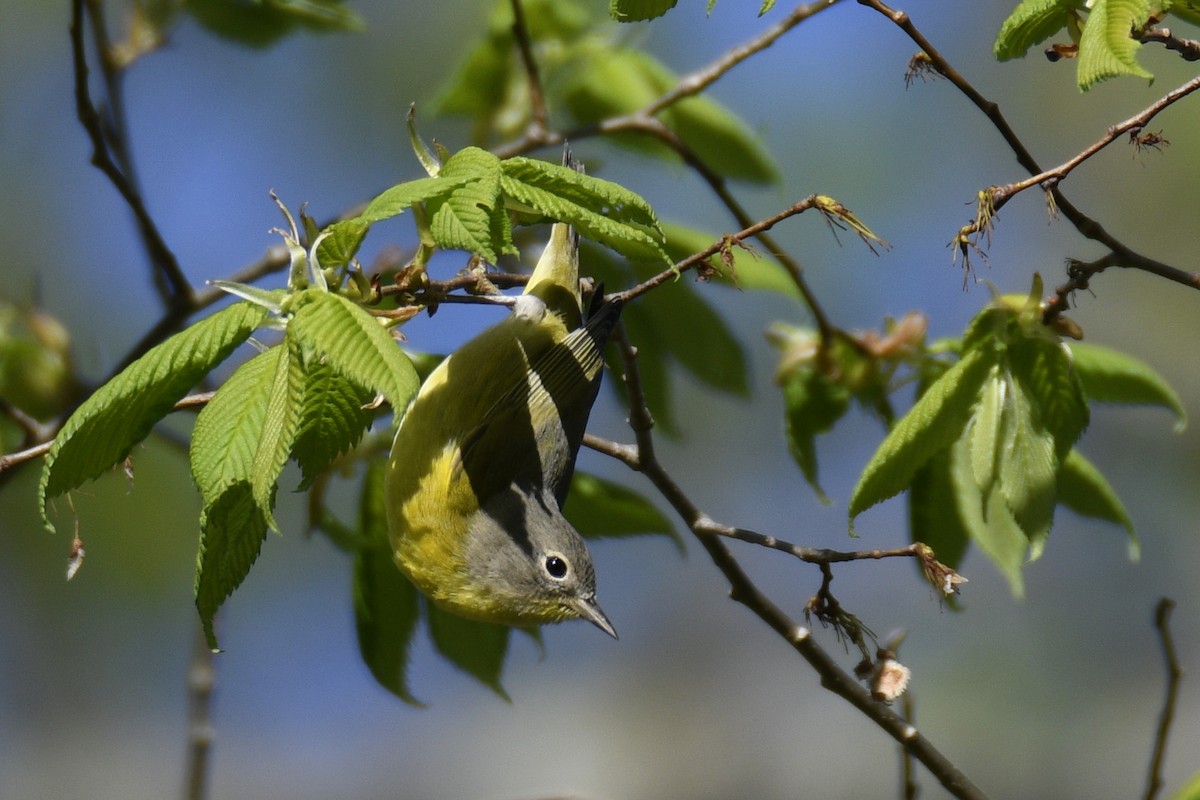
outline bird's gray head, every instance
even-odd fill
[[[466,539],[465,561],[479,595],[476,599],[490,605],[509,617],[506,621],[515,625],[538,624],[576,618],[585,619],[615,638],[617,634],[596,601],[596,580],[591,556],[582,538],[563,516],[555,499],[548,491],[528,491],[515,485],[489,499],[473,517]]]

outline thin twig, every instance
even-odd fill
[[[879,0],[857,0],[860,4],[875,10],[893,22],[920,47],[936,71],[945,77],[986,116],[1012,151],[1021,167],[1035,176],[1044,171],[1009,124],[996,103],[987,99],[957,71],[914,25],[906,12],[894,10]],[[1054,206],[1082,236],[1102,244],[1112,252],[1114,265],[1142,270],[1196,288],[1200,288],[1200,275],[1195,275],[1147,257],[1133,250],[1109,233],[1101,224],[1078,209],[1057,186],[1051,186],[1048,190]],[[1056,290],[1056,294],[1048,300],[1044,312],[1044,320],[1048,325],[1067,308],[1070,295],[1080,287],[1069,282]],[[965,257],[971,245],[969,237],[978,231],[975,225],[969,225],[962,230],[955,242]]]
[[[1165,95],[1137,114],[1108,128],[1105,134],[1100,139],[1060,165],[1040,172],[1026,179],[990,189],[993,208],[997,211],[1013,197],[1023,191],[1034,186],[1049,188],[1065,178],[1069,173],[1117,139],[1132,131],[1141,130],[1161,111],[1200,88],[1200,76],[1192,79]]]
[[[1143,32],[1139,38],[1142,43],[1155,43],[1162,44],[1166,49],[1178,52],[1183,60],[1191,62],[1200,60],[1200,41],[1188,39],[1182,39],[1174,36],[1170,28],[1152,28]]]
[[[74,71],[74,90],[77,116],[88,135],[93,148],[91,163],[103,172],[125,201],[134,215],[142,241],[155,272],[155,283],[160,289],[164,304],[171,310],[190,307],[192,302],[192,288],[145,206],[139,191],[127,174],[114,161],[112,153],[121,149],[111,147],[106,131],[105,121],[93,103],[89,91],[89,76],[84,39],[85,11],[85,0],[73,0],[70,34]],[[116,127],[109,125],[110,135],[116,132]],[[98,20],[93,18],[93,25],[103,24]],[[106,37],[100,35],[99,42],[106,42]],[[117,86],[110,78],[108,86]]]
[[[1153,800],[1163,787],[1162,770],[1171,725],[1173,721],[1182,671],[1177,656],[1169,626],[1169,617],[1176,603],[1169,598],[1163,597],[1155,608],[1155,626],[1159,633],[1167,674],[1167,689],[1161,714],[1149,769],[1144,800]]]
[[[188,708],[188,742],[183,800],[203,800],[207,797],[209,766],[211,759],[211,750],[215,735],[211,712],[215,675],[213,652],[209,646],[201,624],[197,620],[192,659],[187,672]]]
[[[789,643],[813,668],[820,677],[822,686],[851,703],[922,762],[953,796],[961,798],[985,798],[984,794],[913,726],[884,704],[877,701],[815,641],[810,629],[795,622],[760,592],[722,541],[704,530],[705,515],[697,508],[657,461],[652,434],[653,421],[646,405],[637,364],[637,354],[619,325],[614,337],[620,348],[625,369],[624,377],[630,400],[629,422],[637,441],[634,468],[646,476],[692,530],[696,532],[698,540],[730,584],[732,599],[744,605]]]
[[[531,118],[530,127],[526,135],[535,139],[543,137],[548,128],[548,113],[538,65],[534,55],[531,40],[525,18],[522,0],[511,0],[513,15],[513,24],[512,29],[529,87],[529,97]]]

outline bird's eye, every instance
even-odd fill
[[[544,566],[547,573],[553,578],[561,580],[567,576],[569,568],[567,561],[561,557],[556,555],[552,555],[545,558]]]

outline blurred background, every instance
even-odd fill
[[[303,531],[303,495],[280,495],[281,536],[270,535],[253,572],[222,612],[211,798],[549,798],[893,797],[899,793],[899,748],[862,716],[828,692],[790,648],[738,604],[695,542],[683,558],[664,537],[594,544],[602,603],[622,635],[616,643],[582,623],[546,628],[544,651],[515,636],[504,680],[511,705],[440,660],[423,640],[414,653],[409,684],[427,708],[406,706],[375,684],[356,651],[348,556]],[[1163,594],[1179,602],[1172,621],[1184,667],[1200,672],[1199,429],[1176,435],[1164,410],[1097,408],[1079,446],[1119,491],[1142,537],[1141,563],[1129,563],[1122,530],[1060,511],[1044,558],[1029,567],[1022,602],[978,552],[965,558],[962,612],[944,609],[907,560],[838,566],[834,593],[880,635],[902,627],[918,727],[992,797],[1125,797],[1140,795],[1165,688],[1152,611]],[[484,31],[491,3],[461,0],[430,4],[353,0],[369,27],[362,34],[296,35],[263,52],[226,43],[185,21],[166,48],[135,65],[126,82],[131,144],[147,204],[193,284],[227,276],[278,243],[279,215],[267,192],[325,219],[420,171],[408,147],[403,114],[416,101],[422,134],[457,149],[470,141],[466,122],[425,114],[462,55]],[[199,504],[179,447],[154,437],[136,450],[134,479],[114,473],[74,495],[88,557],[76,580],[64,582],[71,533],[45,534],[35,516],[39,463],[25,467],[0,490],[0,798],[163,798],[182,792],[187,730],[185,682],[196,622],[192,590]],[[990,297],[984,284],[965,286],[946,244],[971,215],[978,189],[1025,177],[991,125],[944,80],[903,84],[913,44],[882,16],[848,1],[814,18],[716,83],[711,93],[754,126],[781,164],[781,185],[733,189],[757,218],[815,192],[836,196],[893,246],[876,257],[846,234],[840,245],[814,214],[792,219],[774,233],[801,262],[832,319],[845,328],[878,328],[885,316],[925,310],[933,337],[956,334]],[[130,214],[108,181],[88,164],[91,149],[74,115],[66,3],[5,0],[0,11],[0,299],[43,307],[67,324],[83,378],[99,381],[161,314]],[[815,547],[893,547],[907,542],[904,500],[893,500],[860,517],[857,541],[846,537],[845,502],[883,430],[857,412],[818,442],[823,484],[834,503],[822,507],[787,455],[766,327],[773,321],[810,322],[788,299],[699,286],[742,339],[752,364],[752,399],[719,396],[678,375],[679,441],[661,443],[661,460],[712,517]],[[1080,95],[1071,63],[994,62],[990,44],[1013,3],[906,2],[901,6],[959,70],[1002,109],[1042,165],[1058,164],[1190,76],[1189,66],[1156,47],[1141,56],[1157,81],[1115,80]],[[1138,251],[1193,270],[1200,178],[1200,110],[1187,100],[1157,118],[1171,146],[1136,157],[1117,144],[1074,173],[1063,186],[1070,199]],[[1072,314],[1091,341],[1118,347],[1153,364],[1200,415],[1196,293],[1144,274],[1115,270],[1100,276]],[[1061,283],[1063,258],[1101,254],[1029,192],[1002,210],[981,276],[1006,292],[1027,293],[1034,271]],[[757,3],[722,0],[706,20],[702,3],[688,1],[656,23],[623,29],[681,73],[696,68],[780,18],[786,4],[757,20]],[[737,227],[695,177],[586,140],[574,148],[592,171],[645,195],[662,218],[721,233]],[[731,543],[758,585],[797,619],[821,575],[793,558]],[[1174,788],[1200,767],[1200,684],[1184,681],[1165,773]],[[490,320],[495,311],[448,306],[405,327],[420,349],[446,350]],[[596,434],[629,441],[621,410],[605,392],[590,426]],[[648,482],[588,451],[579,466],[649,493]],[[372,233],[365,256],[407,236],[398,223]],[[922,770],[922,798],[946,795]],[[829,630],[816,635],[851,668]]]

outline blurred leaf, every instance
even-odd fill
[[[379,458],[370,461],[363,482],[359,510],[359,528],[369,544],[355,551],[353,572],[356,628],[361,656],[378,683],[405,702],[414,705],[423,705],[411,693],[407,680],[409,649],[419,619],[420,605],[418,591],[399,570],[392,557],[385,511],[384,492],[385,459]]]
[[[491,623],[467,619],[442,610],[430,601],[425,604],[431,638],[437,651],[457,667],[475,678],[508,702],[512,701],[500,683],[510,632],[508,627]]]
[[[1147,0],[1092,0],[1079,43],[1077,82],[1081,90],[1086,91],[1097,83],[1108,78],[1126,75],[1152,80],[1153,76],[1135,61],[1142,44],[1131,36],[1131,30],[1146,23],[1149,7]]]
[[[1029,48],[1038,44],[1066,27],[1070,18],[1085,8],[1085,0],[1023,0],[1004,22],[993,45],[994,55],[998,60],[1003,61],[1024,56]]]
[[[134,445],[144,439],[156,422],[172,410],[174,404],[221,362],[261,324],[266,316],[266,309],[247,303],[237,303],[185,329],[152,349],[99,389],[80,406],[63,426],[46,458],[39,487],[39,511],[48,530],[54,530],[47,517],[47,501],[94,478],[126,457]]]
[[[657,534],[665,534],[675,543],[680,552],[684,552],[684,543],[665,516],[642,495],[622,485],[588,474],[575,471],[563,511],[568,521],[583,536],[590,539],[611,538]]]
[[[1004,412],[1003,438],[998,456],[997,481],[992,485],[979,485],[985,495],[999,492],[1014,520],[1030,541],[1037,543],[1045,538],[1052,523],[1057,487],[1058,460],[1055,447],[1055,438],[1042,423],[1044,407],[1025,390],[1026,384],[1019,375],[1009,382]]]
[[[1018,524],[999,490],[984,492],[975,481],[967,437],[961,437],[949,451],[950,475],[960,519],[971,538],[1006,577],[1015,596],[1023,596],[1022,568],[1030,546],[1029,539]]]
[[[1125,528],[1129,537],[1129,558],[1136,561],[1139,557],[1140,545],[1133,524],[1123,504],[1111,486],[1097,468],[1073,448],[1060,468],[1058,475],[1058,502],[1083,516],[1112,522]]]
[[[252,47],[267,47],[298,28],[316,32],[333,31],[356,31],[364,29],[364,23],[357,13],[345,7],[340,0],[187,0],[186,9],[201,24],[220,37]]]
[[[611,17],[620,22],[627,22],[648,20],[660,17],[675,6],[678,0],[610,0],[609,11]]]
[[[1170,800],[1200,800],[1200,772],[1198,772],[1190,778],[1171,796]]]
[[[0,300],[0,398],[38,421],[48,421],[67,410],[76,397],[78,387],[72,371],[70,352],[70,337],[65,327],[54,317],[39,309],[24,309]]]
[[[589,48],[580,50],[568,69],[562,89],[563,103],[579,125],[595,124],[604,119],[633,113],[675,88],[680,78],[662,63],[644,52],[593,43]],[[761,183],[778,181],[778,169],[758,137],[735,114],[707,96],[683,98],[656,115],[669,128],[674,131],[708,168],[725,177]],[[674,158],[673,152],[651,137],[639,133],[611,137],[616,143],[661,157]]]
[[[801,295],[797,286],[785,269],[776,261],[757,251],[734,246],[729,250],[733,262],[728,266],[722,264],[719,255],[712,256],[707,262],[715,269],[715,281],[740,289],[771,291],[800,300]],[[722,237],[671,223],[664,223],[662,227],[665,234],[665,249],[670,259],[676,263],[709,247]]]
[[[824,504],[830,501],[819,484],[815,444],[815,436],[828,432],[847,411],[851,395],[848,389],[818,370],[814,363],[806,367],[795,369],[786,376],[782,385],[785,407],[785,428],[789,450],[807,481]]]
[[[1029,336],[1009,342],[1005,351],[1015,377],[1034,408],[1034,424],[1044,428],[1053,438],[1055,456],[1063,459],[1089,423],[1089,410],[1080,378],[1072,365],[1069,351],[1058,341],[1041,336]]]
[[[1181,432],[1187,423],[1186,411],[1180,397],[1168,383],[1149,365],[1124,353],[1097,345],[1078,342],[1071,344],[1072,363],[1087,396],[1099,402],[1161,406],[1174,412],[1177,418],[1176,431]]]
[[[295,314],[289,325],[289,331],[306,352],[305,356],[309,361],[321,356],[338,373],[360,386],[383,394],[397,414],[404,409],[419,387],[419,380],[413,367],[386,329],[364,309],[341,296],[310,289],[297,301]]]
[[[938,561],[952,568],[958,568],[970,540],[970,533],[959,514],[959,501],[951,475],[950,450],[944,450],[934,455],[914,475],[908,495],[910,532],[912,541],[924,543],[932,548]]]

